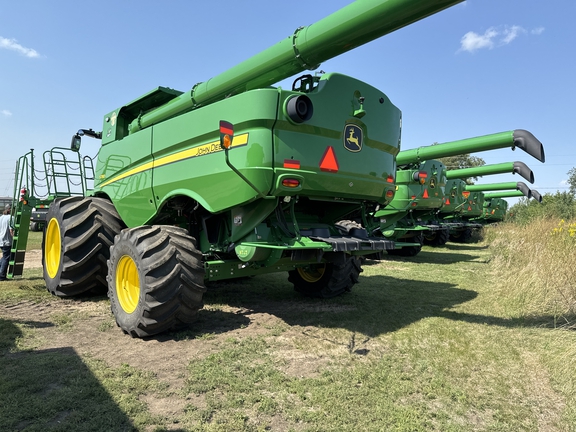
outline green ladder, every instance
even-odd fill
[[[31,211],[32,207],[27,203],[19,202],[16,208],[16,212],[13,216],[13,223],[14,233],[9,264],[7,274],[7,278],[13,278],[16,276],[22,276],[23,272],[27,241],[28,239]]]

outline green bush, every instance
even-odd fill
[[[544,219],[569,220],[576,219],[576,197],[568,192],[557,192],[554,194],[544,194],[542,198],[542,204],[536,201],[523,198],[516,204],[509,209],[508,216],[508,220],[524,225],[529,223],[538,219]]]

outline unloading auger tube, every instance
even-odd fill
[[[541,162],[545,161],[544,149],[542,143],[531,133],[525,130],[519,129],[510,131],[487,135],[434,145],[419,147],[415,149],[400,151],[396,157],[397,165],[403,165],[433,159],[465,154],[511,147],[512,149],[519,148],[523,150]]]
[[[532,197],[530,188],[523,182],[501,182],[503,183],[483,184],[467,185],[465,188],[466,191],[475,192],[497,191],[502,190],[513,190],[515,189],[523,193],[526,197],[530,198]]]
[[[512,173],[514,174],[518,174],[531,183],[534,183],[534,175],[532,170],[524,163],[519,161],[510,162],[460,169],[450,170],[446,172],[446,180],[457,179],[464,179],[468,178],[488,175]]]
[[[314,70],[323,62],[461,2],[464,0],[358,0],[315,23],[308,26],[299,28],[287,38],[247,60],[204,82],[196,84],[193,88],[150,112],[141,115],[130,124],[129,131],[133,133],[181,113],[203,106],[232,95],[259,88],[264,88],[306,70]]]
[[[510,191],[492,192],[488,192],[484,194],[485,199],[500,198],[504,198],[521,197],[526,196],[522,191],[518,190],[512,190]],[[530,189],[531,197],[540,204],[542,201],[542,196],[536,189]]]

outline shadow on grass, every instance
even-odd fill
[[[11,321],[0,318],[0,369],[2,373],[0,381],[0,430],[5,431],[25,430],[30,431],[64,431],[68,430],[81,431],[131,431],[135,429],[129,418],[117,405],[75,351],[69,347],[29,351],[16,349],[16,341],[22,337],[22,331],[14,322],[33,328],[45,327],[48,323],[31,321]]]
[[[477,260],[481,256],[465,253],[448,253],[446,252],[438,253],[438,251],[427,251],[423,250],[417,255],[413,257],[387,256],[381,261],[373,261],[367,260],[365,264],[377,264],[384,261],[397,262],[423,263],[434,264],[439,264],[446,265]]]
[[[384,254],[384,259],[381,261],[376,261],[366,260],[367,264],[389,261],[395,262],[400,261],[415,263],[444,264],[453,264],[463,262],[477,261],[482,258],[482,254],[476,254],[473,252],[479,252],[486,249],[487,246],[458,244],[454,245],[447,244],[443,246],[436,248],[429,246],[425,246],[422,251],[413,257],[404,257]]]
[[[552,321],[553,317],[536,317],[532,319],[507,319],[494,316],[455,312],[450,310],[477,297],[477,292],[460,288],[450,282],[425,282],[409,279],[378,275],[361,277],[361,283],[354,286],[352,292],[333,299],[310,299],[295,293],[289,283],[279,275],[263,275],[246,282],[219,284],[207,292],[204,299],[207,306],[218,304],[225,304],[239,309],[239,314],[268,313],[276,316],[291,325],[344,328],[353,332],[361,332],[372,337],[398,330],[426,318],[436,317],[478,324],[484,324],[505,327],[521,327],[532,326],[543,327],[543,323]]]
[[[460,251],[475,251],[488,249],[490,247],[487,245],[463,244],[459,243],[446,243],[443,247],[449,250]]]

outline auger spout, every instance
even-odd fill
[[[197,84],[189,91],[179,95],[161,106],[140,115],[130,123],[129,132],[133,133],[176,115],[249,90],[267,87],[284,79],[306,70],[314,70],[323,62],[367,43],[463,1],[458,0],[362,0],[356,1],[315,23],[298,29],[294,33],[278,43],[247,60],[204,82]]]
[[[521,192],[525,197],[532,198],[531,191],[525,183],[521,182],[504,182],[502,183],[487,184],[467,185],[465,188],[465,190],[472,192],[498,191],[499,190],[517,190]]]
[[[518,161],[514,162],[510,162],[497,164],[486,165],[475,167],[460,169],[450,170],[446,172],[446,177],[448,180],[453,179],[463,179],[487,175],[502,174],[509,173],[518,174],[531,183],[534,183],[534,176],[533,172],[525,163]]]
[[[485,199],[498,198],[507,198],[527,196],[521,191],[519,190],[509,190],[511,191],[492,192],[488,192],[484,194]],[[531,189],[531,198],[540,203],[542,202],[542,196],[536,189]]]
[[[414,149],[402,151],[397,155],[397,164],[402,165],[421,161],[477,152],[499,149],[509,147],[513,149],[520,148],[541,162],[545,161],[544,149],[542,143],[532,134],[526,130],[518,129],[512,131],[504,132],[439,144],[424,146]]]

